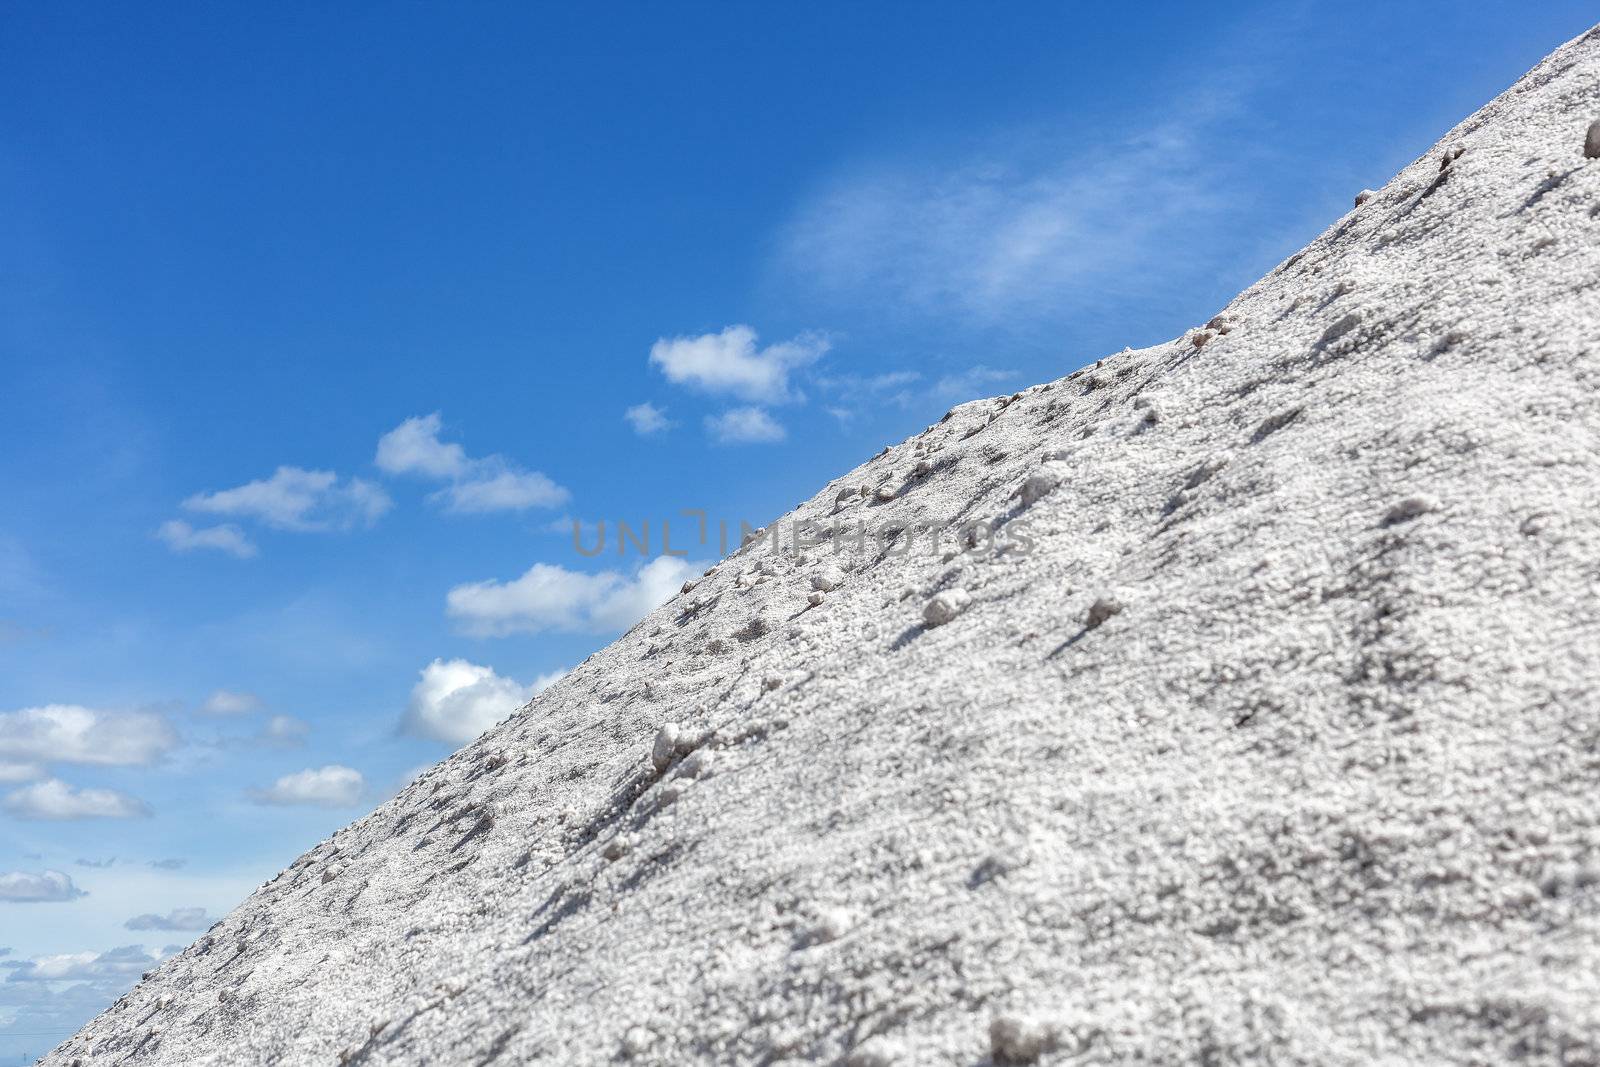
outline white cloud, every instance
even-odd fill
[[[252,693],[219,689],[212,692],[198,710],[205,715],[222,717],[246,715],[262,710],[264,705],[260,698]]]
[[[824,410],[844,424],[870,412],[891,404],[907,410],[917,411],[968,401],[992,394],[1018,377],[1015,371],[978,364],[965,369],[948,373],[931,382],[925,382],[918,372],[891,372],[865,377],[847,375],[817,379],[819,387],[828,390],[836,402]]]
[[[902,389],[920,380],[922,376],[918,371],[892,371],[868,376],[849,374],[824,376],[816,379],[816,384],[821,388],[834,392],[852,395],[866,393],[873,394]]]
[[[366,790],[365,780],[359,771],[340,765],[329,765],[320,768],[308,769],[281,777],[270,788],[253,791],[252,795],[257,803],[270,805],[291,806],[347,807],[360,802]]]
[[[511,469],[489,470],[481,468],[475,477],[452,485],[435,495],[446,503],[447,510],[462,513],[483,513],[508,510],[519,511],[533,508],[556,507],[570,500],[570,493],[540,472]]]
[[[127,794],[112,790],[91,788],[79,789],[54,777],[10,792],[0,802],[0,808],[18,818],[49,821],[66,821],[95,818],[121,819],[147,817],[152,813],[143,801]]]
[[[526,470],[499,454],[473,459],[458,444],[439,441],[443,421],[439,413],[409,418],[379,439],[374,463],[390,475],[414,475],[451,483],[430,498],[454,513],[479,513],[559,506],[570,500],[570,493],[541,472]]]
[[[254,518],[274,528],[293,531],[343,530],[371,525],[393,505],[383,489],[358,477],[341,481],[334,472],[280,466],[271,477],[210,494],[197,494],[182,502],[185,509],[203,513]]]
[[[36,780],[44,774],[43,769],[37,764],[0,761],[0,784],[13,784]]]
[[[48,705],[0,714],[0,759],[28,763],[71,763],[105,765],[134,765],[151,763],[176,747],[179,739],[167,721],[159,715],[143,712],[122,713],[102,711],[74,705]]]
[[[421,678],[413,689],[403,724],[405,731],[459,746],[472,740],[518,709],[535,695],[564,675],[562,670],[541,676],[527,686],[497,674],[493,669],[460,659],[436,659],[421,671]]]
[[[4,1007],[0,1007],[0,1038],[9,1052],[15,1053],[35,1043],[27,1034],[49,1035],[51,1042],[73,1032],[137,982],[141,974],[154,969],[171,950],[160,953],[147,952],[142,946],[132,945],[102,953],[88,952],[5,961]]]
[[[939,155],[867,161],[838,176],[806,201],[786,230],[777,262],[787,281],[851,305],[867,301],[878,314],[908,311],[1009,326],[1088,310],[1173,272],[1174,249],[1184,249],[1178,269],[1205,272],[1217,261],[1213,241],[1256,207],[1238,193],[1249,156],[1215,151],[1215,128],[1233,110],[1215,92],[1197,87],[1176,114],[1137,117],[1108,133],[1062,138],[1057,133],[1011,130],[963,159]]]
[[[161,956],[147,952],[142,946],[132,945],[113,949],[103,953],[86,952],[38,957],[12,969],[7,982],[45,981],[49,982],[72,981],[106,982],[124,986],[160,962]]]
[[[156,531],[156,537],[168,545],[174,552],[186,553],[199,549],[207,549],[221,551],[241,559],[254,558],[258,553],[258,548],[237,525],[227,523],[198,529],[182,519],[173,519],[163,523]]]
[[[1018,374],[1013,370],[991,368],[980,364],[963,371],[941,377],[934,385],[933,392],[937,399],[947,402],[964,402],[981,398],[990,387],[1015,380]]]
[[[674,425],[666,416],[665,409],[659,408],[647,401],[625,409],[624,418],[639,436],[648,436],[662,432]]]
[[[214,921],[203,906],[172,909],[165,916],[154,914],[142,914],[128,920],[124,925],[126,929],[134,931],[198,931],[207,929]]]
[[[15,871],[0,873],[0,901],[18,903],[65,902],[87,895],[74,885],[70,876],[58,871],[48,870],[41,873]]]
[[[706,417],[705,424],[709,433],[720,443],[771,443],[784,440],[786,436],[785,428],[773,419],[764,409],[756,407],[734,408],[719,415]]]
[[[259,742],[273,747],[288,748],[303,746],[311,726],[303,720],[288,715],[276,714],[268,719],[259,736]]]
[[[577,632],[613,633],[626,629],[672,596],[686,580],[704,567],[676,557],[660,556],[641,566],[632,577],[611,570],[588,575],[551,564],[537,563],[517,579],[503,583],[492,580],[455,586],[447,593],[447,613],[469,633],[483,637],[546,630]]]
[[[747,325],[730,325],[719,333],[658,339],[650,350],[649,363],[659,367],[669,381],[714,394],[728,394],[756,403],[780,403],[799,398],[790,390],[789,373],[816,360],[829,350],[829,341],[820,335],[809,334],[758,349],[756,332]]]
[[[380,438],[375,458],[376,466],[390,475],[415,474],[439,480],[458,478],[467,473],[470,463],[461,444],[440,442],[438,435],[442,427],[442,416],[437,412],[429,415],[409,418]]]

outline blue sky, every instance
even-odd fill
[[[688,508],[761,523],[956,402],[1055,378],[1105,353],[1178,335],[1298,247],[1593,17],[1587,3],[1503,4],[1076,4],[572,5],[162,5],[7,5],[0,21],[0,944],[0,1064],[45,1049],[287,862],[627,627],[689,564],[575,553],[570,520],[658,521]]]

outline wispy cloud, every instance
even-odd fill
[[[402,727],[407,732],[460,746],[472,740],[519,708],[535,695],[562,677],[565,671],[556,671],[539,677],[528,686],[499,675],[491,668],[460,659],[436,659],[422,670],[420,679],[413,689]]]
[[[187,907],[170,910],[165,916],[151,913],[137,915],[123,923],[126,929],[134,931],[158,931],[181,932],[206,930],[215,920],[208,915],[205,907]]]
[[[668,599],[701,566],[676,557],[660,556],[643,565],[631,576],[613,570],[587,574],[551,564],[537,563],[518,578],[504,583],[492,580],[460,585],[449,590],[446,600],[447,613],[468,633],[480,636],[497,636],[520,632],[560,631],[599,633],[614,633],[627,628]]]
[[[977,364],[965,369],[945,374],[930,382],[915,372],[893,372],[865,378],[846,376],[819,380],[819,384],[828,390],[832,401],[825,409],[841,422],[848,423],[870,411],[892,405],[905,410],[924,410],[931,407],[963,402],[991,394],[1018,380],[1017,371]]]
[[[1186,85],[1182,98],[1158,112],[1081,117],[1046,127],[1004,129],[986,143],[956,155],[944,153],[862,159],[838,172],[804,199],[780,234],[774,266],[784,284],[857,309],[992,326],[1072,315],[1146,283],[1147,276],[1209,259],[1206,239],[1252,214],[1252,198],[1238,194],[1253,162],[1235,151],[1217,152],[1218,133],[1236,118],[1248,76],[1217,62],[1208,66],[1204,83]]]
[[[570,492],[539,471],[527,470],[498,453],[480,458],[470,458],[460,444],[440,440],[442,416],[436,413],[409,418],[380,438],[374,460],[379,469],[391,475],[413,475],[450,483],[431,497],[448,511],[463,513],[484,513],[560,506],[570,500]]]
[[[871,397],[908,388],[922,379],[921,371],[889,371],[873,375],[842,374],[819,376],[815,381],[819,387],[832,393]]]
[[[931,391],[933,396],[941,402],[959,403],[980,398],[997,387],[1017,381],[1017,371],[994,368],[979,364],[968,369],[943,376],[935,382]]]
[[[338,530],[371,525],[393,505],[382,488],[359,478],[340,479],[334,472],[281,466],[269,477],[217,492],[192,495],[182,503],[185,509],[199,513],[252,518],[274,528],[296,532]]]
[[[242,559],[255,558],[259,550],[239,526],[229,523],[197,528],[182,519],[172,519],[163,523],[156,531],[156,537],[175,552],[180,554],[201,550],[214,550]]]
[[[209,716],[226,717],[247,715],[262,710],[264,705],[259,697],[249,692],[218,689],[209,694],[198,710],[200,714]]]

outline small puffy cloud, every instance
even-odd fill
[[[135,765],[151,763],[178,746],[178,737],[164,718],[149,712],[110,712],[73,705],[38,706],[0,714],[0,760],[22,763],[71,763],[105,765]]]
[[[240,559],[254,558],[258,553],[258,548],[237,525],[230,523],[198,528],[181,519],[172,519],[162,524],[156,531],[156,537],[177,553],[186,553],[202,549],[220,551]]]
[[[784,440],[786,436],[785,428],[773,419],[764,409],[756,407],[734,408],[719,415],[705,417],[705,424],[708,431],[716,441],[727,444],[754,443],[772,443]]]
[[[429,415],[409,418],[380,438],[375,458],[378,468],[389,474],[416,474],[439,480],[457,478],[467,473],[470,463],[461,444],[440,442],[439,435],[442,428],[442,416],[437,412]]]
[[[473,740],[490,727],[507,717],[566,673],[559,671],[541,676],[527,686],[499,675],[491,668],[460,659],[436,659],[422,670],[420,679],[414,688],[402,725],[405,731],[459,746]]]
[[[52,778],[9,792],[0,802],[0,808],[18,818],[46,821],[68,821],[96,818],[122,819],[148,817],[152,811],[144,802],[130,795],[113,790],[89,788],[80,789],[58,779]]]
[[[246,715],[262,710],[265,704],[253,693],[220,689],[212,692],[198,709],[203,715],[222,717]]]
[[[160,962],[161,956],[146,952],[142,946],[130,945],[99,953],[89,952],[38,957],[12,969],[7,982],[47,981],[52,982],[72,981],[111,982],[124,986]]]
[[[272,747],[287,748],[298,747],[304,745],[311,726],[303,720],[288,715],[276,714],[268,719],[257,739],[262,743]]]
[[[70,876],[59,871],[47,870],[40,873],[14,871],[0,873],[0,901],[15,903],[52,903],[67,902],[88,895],[74,885]]]
[[[214,921],[203,907],[175,908],[164,916],[153,914],[143,914],[133,917],[123,924],[125,928],[132,931],[198,931],[207,929]]]
[[[149,861],[149,866],[156,869],[165,870],[177,870],[182,868],[187,864],[187,860],[180,858],[169,858],[167,859],[155,860]]]
[[[747,325],[732,325],[718,333],[658,339],[650,350],[649,360],[672,383],[685,385],[710,394],[731,395],[754,403],[780,403],[797,398],[791,391],[789,377],[792,371],[814,362],[829,350],[829,341],[817,334],[805,334],[792,340],[758,348],[756,332]]]
[[[541,562],[510,582],[486,581],[455,586],[446,595],[447,612],[468,633],[478,636],[499,636],[519,632],[557,631],[607,633],[625,630],[676,593],[684,581],[704,568],[676,557],[660,556],[641,566],[631,577],[615,570],[588,574]]]
[[[637,435],[650,436],[664,431],[674,425],[666,417],[665,410],[648,402],[644,402],[626,409],[623,416]]]
[[[450,512],[483,513],[559,506],[570,500],[570,493],[541,472],[526,470],[499,454],[471,459],[459,444],[441,442],[442,419],[439,413],[409,418],[380,438],[375,458],[376,465],[390,475],[414,475],[451,483],[430,498]]]
[[[308,769],[281,777],[269,788],[252,791],[252,798],[263,805],[290,806],[346,807],[359,803],[366,791],[366,783],[360,772],[346,766],[329,765],[324,767]]]
[[[297,532],[339,530],[371,525],[393,505],[381,487],[358,478],[342,480],[333,472],[281,466],[270,477],[218,492],[191,496],[181,505],[187,510],[209,514],[253,518],[275,528]]]

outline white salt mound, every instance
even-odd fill
[[[837,481],[783,520],[869,517],[875,525],[998,521],[1003,535],[967,551],[813,548],[807,561],[758,572],[765,545],[750,544],[510,719],[297,862],[51,1055],[45,1064],[894,1064],[972,1067],[993,1063],[1592,1064],[1600,1061],[1600,212],[1600,165],[1584,161],[1585,129],[1600,112],[1600,30],[1567,45],[1226,308],[1206,337],[1111,355],[1094,367],[1011,397],[974,402]],[[1022,507],[1017,495],[1049,452],[1071,469]],[[953,587],[973,600],[938,627],[923,626],[923,605]],[[828,591],[826,610],[799,611],[814,590]]]

